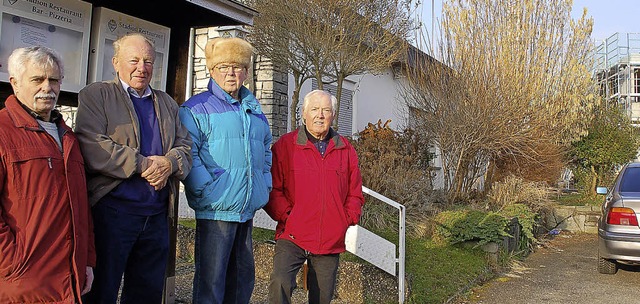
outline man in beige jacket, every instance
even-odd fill
[[[112,62],[118,77],[114,82],[93,83],[80,91],[76,125],[76,129],[88,171],[88,189],[94,220],[97,257],[94,288],[86,297],[87,303],[116,303],[121,281],[124,274],[124,284],[122,288],[121,303],[158,303],[162,301],[164,279],[169,250],[168,217],[174,217],[172,204],[178,194],[178,183],[188,175],[191,167],[191,139],[178,118],[178,105],[168,94],[150,87],[155,57],[153,43],[140,34],[133,33],[114,41],[114,55]]]

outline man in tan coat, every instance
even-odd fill
[[[114,42],[114,55],[112,62],[118,78],[113,81],[94,83],[80,91],[76,125],[76,130],[88,168],[88,187],[95,225],[97,260],[94,289],[87,295],[87,303],[116,303],[123,275],[121,303],[158,303],[162,302],[164,280],[169,251],[169,218],[173,216],[173,204],[178,193],[178,182],[187,176],[191,168],[191,139],[178,118],[178,105],[167,93],[150,88],[155,57],[153,43],[140,34],[134,33],[120,38]]]

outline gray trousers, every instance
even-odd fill
[[[273,269],[271,274],[269,286],[269,304],[287,304],[291,303],[291,296],[293,291],[296,286],[296,275],[306,260],[308,266],[307,282],[309,293],[309,304],[329,304],[333,298],[336,282],[337,271],[339,263],[339,254],[317,255],[312,254],[288,240],[280,239],[276,241]]]

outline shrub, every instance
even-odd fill
[[[434,220],[436,226],[433,237],[435,241],[453,244],[468,241],[478,241],[478,245],[483,245],[492,242],[501,242],[503,238],[508,235],[505,230],[509,220],[497,212],[484,212],[476,210],[470,210],[449,211],[442,212],[435,216]]]
[[[360,167],[364,186],[373,190],[405,206],[407,211],[407,226],[410,232],[423,231],[428,214],[429,204],[429,198],[431,193],[432,171],[429,165],[433,155],[429,151],[429,146],[411,130],[398,132],[388,127],[390,120],[383,124],[380,120],[375,124],[370,123],[357,137],[353,144],[358,154]],[[378,230],[383,230],[397,227],[397,213],[395,209],[368,196],[361,221],[361,225],[369,229]]]
[[[494,167],[493,176],[489,177],[495,181],[499,181],[511,175],[515,175],[529,181],[545,182],[549,184],[555,184],[559,175],[563,172],[566,164],[565,157],[565,147],[555,144],[543,140],[538,142],[532,143],[530,149],[534,152],[523,155],[502,154],[493,163]]]
[[[533,247],[537,240],[534,234],[538,218],[538,214],[532,211],[530,207],[524,204],[513,204],[505,207],[500,213],[507,218],[517,218],[521,229],[520,239],[518,241],[518,251],[525,252],[529,252]]]
[[[515,176],[511,175],[502,180],[504,181],[494,183],[488,195],[488,202],[490,210],[498,211],[512,204],[525,204],[529,206],[535,211],[548,203],[548,191],[545,183],[539,182],[529,182]]]
[[[528,251],[537,241],[535,233],[541,214],[547,212],[550,207],[549,192],[545,183],[525,181],[522,178],[511,175],[500,182],[495,183],[488,195],[488,205],[490,209],[498,212],[508,218],[517,218],[522,232],[518,241],[520,251]]]

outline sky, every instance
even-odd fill
[[[577,19],[582,15],[582,8],[587,7],[587,15],[594,19],[594,25],[592,34],[592,38],[596,41],[602,41],[617,32],[624,33],[640,33],[640,1],[636,0],[573,0],[572,18]],[[431,16],[435,14],[436,28],[440,18],[443,0],[422,0],[422,19],[424,27],[430,32],[432,27]],[[432,15],[431,7],[433,3],[434,10]]]
[[[617,32],[622,33],[640,33],[640,22],[637,21],[640,19],[640,3],[636,0],[574,0],[572,15],[575,20],[582,15],[582,8],[587,7],[587,16],[594,18],[594,23],[592,37],[595,41],[602,41]]]

